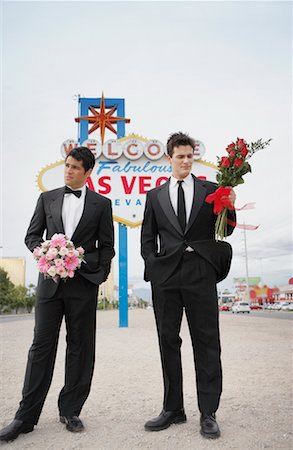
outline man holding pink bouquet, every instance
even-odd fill
[[[31,432],[38,421],[52,379],[60,328],[63,317],[65,317],[67,346],[65,368],[65,383],[59,394],[58,404],[60,421],[66,425],[67,430],[74,432],[82,431],[84,427],[79,417],[84,403],[89,395],[94,366],[95,352],[96,306],[99,285],[106,280],[110,271],[111,260],[114,255],[114,238],[111,201],[87,188],[85,184],[93,169],[95,162],[92,152],[87,147],[79,147],[72,150],[66,157],[64,175],[66,186],[50,191],[42,193],[39,198],[25,238],[25,243],[38,261],[39,275],[35,313],[35,325],[33,342],[28,355],[28,359],[21,401],[14,420],[6,427],[0,431],[0,441],[11,441],[17,438],[19,434]],[[46,231],[46,241],[42,239]]]

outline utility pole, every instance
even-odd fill
[[[243,222],[244,243],[245,254],[245,258],[246,276],[246,295],[248,303],[250,303],[250,299],[249,282],[249,278],[248,265],[248,261],[247,244],[246,237],[245,222]]]
[[[262,301],[262,306],[264,307],[266,303],[265,295],[264,290],[263,273],[262,257],[259,258],[261,270],[261,283],[262,295],[261,293]]]

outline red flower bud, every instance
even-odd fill
[[[230,143],[226,149],[226,150],[230,155],[231,151],[235,150],[235,143],[231,143],[231,145]]]
[[[248,148],[243,148],[240,153],[240,154],[244,159],[246,157],[249,152],[247,149]]]
[[[244,163],[243,159],[239,158],[235,158],[234,163],[233,162],[234,167],[236,167],[240,168],[243,164]]]
[[[229,157],[222,157],[221,160],[220,167],[230,167],[230,161]]]
[[[243,139],[239,139],[238,137],[237,142],[237,146],[239,150],[247,149],[247,144],[245,140]]]

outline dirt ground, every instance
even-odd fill
[[[263,318],[254,313],[243,316],[222,312],[220,317],[224,382],[223,394],[217,417],[222,433],[220,439],[213,441],[206,440],[199,434],[199,413],[197,408],[192,350],[185,318],[182,326],[184,386],[185,408],[188,420],[185,424],[174,425],[161,432],[144,432],[144,421],[157,415],[162,408],[162,381],[158,347],[153,314],[152,310],[130,310],[129,315],[129,328],[118,328],[118,311],[98,311],[97,358],[91,393],[80,415],[87,430],[81,433],[69,433],[58,420],[57,397],[63,384],[64,370],[65,335],[62,327],[53,381],[38,425],[32,433],[22,435],[14,442],[0,445],[4,449],[68,450],[79,449],[102,450],[131,450],[142,449],[165,450],[259,450],[263,449],[276,450],[293,448],[292,377],[292,321],[275,318]],[[20,398],[28,349],[31,343],[34,321],[32,317],[19,320],[4,320],[0,322],[1,354],[0,381],[0,428],[4,427],[13,417]]]

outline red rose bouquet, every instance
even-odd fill
[[[214,212],[217,216],[215,228],[216,239],[220,239],[221,240],[226,237],[227,223],[227,211],[235,209],[228,197],[232,188],[240,184],[244,183],[243,177],[246,173],[251,172],[251,167],[247,160],[256,152],[267,147],[272,139],[263,142],[261,138],[258,141],[247,144],[244,139],[237,138],[236,142],[232,142],[226,149],[229,156],[217,157],[218,161],[217,165],[218,171],[216,177],[219,187],[214,193],[207,196],[206,201],[208,203],[214,203]]]

